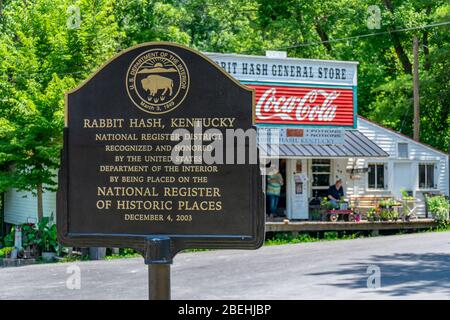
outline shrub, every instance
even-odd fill
[[[381,209],[380,215],[380,219],[383,221],[388,221],[390,218],[390,214],[389,210],[383,209],[382,211]]]
[[[328,231],[330,232],[324,232],[324,239],[327,240],[335,240],[339,239],[339,235],[338,232],[332,231]]]
[[[439,222],[444,222],[448,220],[449,206],[447,199],[443,196],[435,196],[433,197],[427,197],[426,199],[428,207],[428,209],[432,214],[434,219]]]
[[[15,230],[14,226],[12,226],[10,231],[4,238],[3,243],[5,247],[13,247],[14,245]]]
[[[37,224],[37,229],[36,244],[38,245],[42,252],[57,252],[59,247],[57,240],[57,236],[56,225],[51,223],[49,217],[45,217]]]
[[[8,254],[14,250],[14,247],[7,247],[0,249],[0,258],[3,258],[8,256]]]
[[[370,221],[378,221],[380,220],[380,216],[375,208],[370,208],[367,212],[367,219]]]

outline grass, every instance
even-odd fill
[[[354,232],[347,232],[345,231],[341,232],[330,231],[322,233],[316,232],[306,232],[300,233],[296,236],[289,232],[280,233],[280,232],[271,234],[266,240],[264,245],[268,246],[279,245],[303,243],[325,241],[348,240],[361,238],[374,237],[371,233],[367,232],[366,233],[358,231]],[[450,231],[450,224],[444,224],[437,227],[416,231],[411,233],[439,232],[443,232]],[[404,230],[393,232],[387,232],[384,234],[380,232],[378,236],[393,235],[410,234],[411,232]]]
[[[300,233],[296,236],[292,235],[292,233],[276,233],[272,235],[266,240],[264,245],[268,246],[290,244],[303,243],[325,241],[348,240],[352,239],[361,238],[367,237],[367,236],[359,232],[348,233],[344,232],[339,233],[337,232],[332,231],[328,232],[323,232],[323,234],[316,232],[312,233],[308,232]]]
[[[63,257],[58,259],[57,262],[60,263],[74,262],[81,261],[88,261],[90,260],[88,255],[67,255]]]
[[[138,253],[129,253],[127,254],[115,254],[109,255],[105,257],[105,260],[111,260],[127,258],[135,258],[140,257],[142,256]]]
[[[450,223],[448,222],[443,224],[442,224],[437,227],[421,230],[418,231],[418,233],[431,232],[443,232],[450,231]]]

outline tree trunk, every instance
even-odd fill
[[[43,218],[43,189],[42,184],[38,184],[37,187],[37,210],[38,222],[42,220]]]
[[[401,42],[398,34],[396,33],[390,32],[390,36],[394,46],[397,56],[401,63],[405,74],[412,74],[412,65],[410,61],[401,44]],[[394,14],[394,9],[391,0],[384,0],[385,5],[389,11],[393,14]],[[391,31],[393,30],[388,30]]]
[[[323,45],[326,49],[328,53],[331,53],[332,48],[331,45],[328,41],[329,41],[329,38],[327,34],[322,27],[318,21],[316,21],[315,26],[315,28],[320,38],[323,43]]]

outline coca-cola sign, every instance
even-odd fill
[[[256,124],[281,124],[300,125],[323,126],[350,127],[354,127],[355,106],[354,103],[354,93],[352,89],[312,87],[288,86],[281,86],[248,84],[248,86],[256,90],[255,117]]]

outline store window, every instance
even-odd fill
[[[368,165],[368,189],[385,189],[385,164],[381,163],[373,163]]]
[[[422,189],[433,189],[437,187],[435,184],[435,165],[430,163],[421,163],[423,164],[419,164],[419,188]]]
[[[312,173],[312,193],[313,197],[326,197],[328,189],[331,184],[331,159],[313,159],[311,167]]]
[[[398,157],[401,158],[405,159],[409,158],[408,149],[408,143],[398,143]]]

